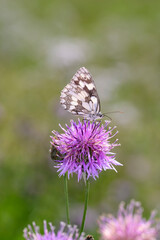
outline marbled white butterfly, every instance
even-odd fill
[[[76,73],[73,77],[70,83],[65,86],[61,93],[60,100],[61,103],[64,108],[73,114],[77,115],[81,115],[84,118],[88,120],[92,120],[100,119],[104,116],[100,111],[100,102],[98,94],[93,80],[91,75],[88,70],[84,67],[81,67]]]

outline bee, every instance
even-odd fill
[[[86,240],[94,240],[93,236],[91,235],[87,235],[85,239]]]
[[[50,156],[53,161],[59,161],[63,160],[63,155],[60,153],[56,147],[57,146],[51,145],[51,147],[49,151],[50,152]]]

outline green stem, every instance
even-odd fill
[[[65,196],[66,208],[66,212],[67,224],[70,224],[69,211],[69,205],[68,190],[68,186],[67,173],[65,173],[64,178],[64,186]]]
[[[89,189],[90,185],[89,180],[86,180],[85,189],[85,198],[84,209],[82,221],[80,231],[80,236],[83,231],[84,229],[84,227],[86,217],[87,209],[89,194]]]

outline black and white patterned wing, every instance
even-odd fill
[[[61,103],[64,108],[73,114],[80,115],[87,119],[93,119],[97,117],[95,116],[101,115],[100,110],[100,102],[98,94],[93,80],[91,75],[88,70],[84,67],[81,67],[76,73],[73,77],[70,83],[66,85],[66,87],[62,90],[60,100]]]

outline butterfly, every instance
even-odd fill
[[[91,75],[88,70],[84,67],[81,67],[75,74],[69,84],[67,84],[64,88],[61,93],[60,99],[60,103],[61,103],[63,107],[71,113],[76,115],[80,115],[85,119],[93,121],[99,119],[100,119],[104,116],[100,111],[101,106],[100,105],[100,101],[96,88],[95,84]]]

